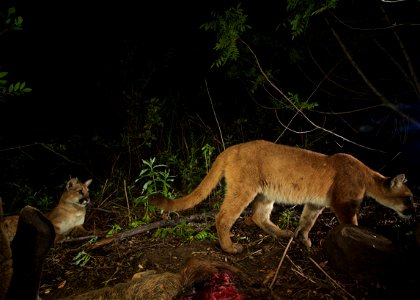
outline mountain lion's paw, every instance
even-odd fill
[[[293,236],[293,232],[289,230],[281,230],[281,232],[279,236],[279,237],[284,238],[289,238]]]
[[[243,246],[237,243],[233,243],[231,246],[231,247],[226,248],[228,247],[223,248],[224,251],[228,253],[234,254],[238,254],[242,252],[243,250]]]

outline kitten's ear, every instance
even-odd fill
[[[77,178],[72,178],[67,182],[66,187],[66,189],[67,191],[73,188],[74,185],[77,184],[78,180]]]
[[[89,186],[91,184],[92,180],[93,179],[90,179],[84,182],[86,183],[83,183],[87,186]]]

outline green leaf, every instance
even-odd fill
[[[16,13],[16,11],[15,7],[10,7],[8,10],[8,15],[7,16],[9,17],[14,14]]]
[[[15,92],[19,90],[20,86],[20,82],[17,82],[14,87],[13,90]]]
[[[23,18],[20,16],[18,16],[15,20],[15,25],[19,27],[21,27],[23,22]]]
[[[8,87],[8,92],[11,93],[13,92],[13,88],[14,88],[13,84],[10,84],[9,89]]]
[[[0,78],[6,77],[8,74],[8,72],[0,72]]]

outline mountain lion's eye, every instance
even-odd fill
[[[79,190],[78,192],[80,195],[84,195],[83,190]]]

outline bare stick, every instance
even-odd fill
[[[370,150],[385,153],[383,151],[365,146],[358,143],[334,132],[323,127],[317,124],[308,117],[302,110],[303,109],[298,108],[294,102],[290,100],[290,98],[272,82],[268,76],[264,71],[261,66],[257,56],[250,47],[250,46],[243,41],[242,41],[254,57],[258,68],[261,73],[266,80],[283,98],[287,100],[292,107],[310,124],[317,129],[321,130],[341,139],[357,146]]]
[[[128,197],[126,185],[126,181],[125,178],[123,182],[124,184],[124,190],[127,206],[128,214],[128,218],[130,224],[131,222],[131,215],[129,202]]]
[[[288,255],[286,255],[286,257],[292,265],[294,268],[293,267],[290,269],[300,276],[308,280],[313,283],[317,283],[309,277],[303,273],[302,268],[294,263]]]
[[[223,147],[224,150],[225,148],[225,144],[224,142],[222,133],[220,125],[218,121],[218,120],[214,107],[212,99],[208,88],[207,82],[205,79],[206,89],[208,94],[212,109],[214,115],[219,131],[219,132],[221,139]]]
[[[339,35],[331,25],[330,30],[338,43],[342,49],[345,55],[353,67],[365,83],[384,105],[392,110],[416,126],[420,127],[420,122],[406,114],[401,111],[398,106],[393,103],[384,95],[380,92],[368,78],[357,63],[351,54],[347,47],[341,39]],[[328,19],[326,20],[328,25],[329,25]]]
[[[330,276],[329,276],[327,272],[323,270],[323,268],[310,257],[308,257],[309,260],[320,270],[321,270],[324,275],[331,281],[334,286],[339,288],[346,294],[351,298],[356,300],[356,298],[348,292],[346,291],[344,287]]]
[[[283,254],[279,263],[276,271],[272,281],[269,287],[271,290],[273,286],[275,281],[276,281],[279,270],[283,262],[287,252],[290,246],[292,241],[293,241],[294,233],[289,240],[289,241],[283,253]]]

